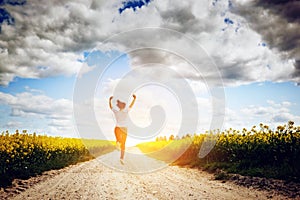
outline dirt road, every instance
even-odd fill
[[[270,199],[270,193],[240,186],[235,185],[234,183],[228,182],[223,183],[220,181],[213,180],[213,175],[207,173],[200,170],[194,169],[181,168],[176,166],[168,166],[164,163],[160,162],[141,154],[137,148],[131,148],[125,160],[125,165],[121,165],[118,160],[119,152],[117,151],[107,154],[97,159],[72,166],[62,172],[35,184],[12,198],[11,199],[94,199],[187,199]],[[287,197],[272,195],[272,199],[285,199]]]

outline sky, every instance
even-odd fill
[[[130,121],[129,137],[132,144],[153,139],[158,136],[181,135],[188,133],[201,133],[210,129],[249,128],[260,123],[268,124],[272,129],[291,120],[300,125],[300,1],[242,0],[214,0],[204,1],[188,0],[184,1],[174,0],[140,0],[106,1],[96,0],[38,1],[16,0],[1,0],[0,6],[0,131],[8,130],[13,133],[16,129],[56,136],[114,139],[113,131],[115,124],[114,117],[108,106],[108,98],[114,94],[113,104],[118,98],[130,104],[134,92],[137,96],[136,103],[129,113]]]

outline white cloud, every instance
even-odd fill
[[[162,107],[166,115],[166,121],[159,133],[156,134],[161,134],[168,135],[177,133],[180,126],[181,116],[181,107],[180,102],[177,102],[176,96],[163,86],[150,84],[136,89],[135,93],[137,97],[136,103],[129,113],[130,118],[135,125],[140,128],[144,128],[147,130],[145,127],[149,126],[158,116],[152,116],[155,117],[151,119],[150,111],[153,107],[158,105]],[[101,92],[108,94],[113,94],[114,89],[120,80],[109,80],[107,84],[108,87],[103,88],[103,90],[98,92],[98,96],[95,100],[94,108],[99,127],[105,132],[112,132],[112,129],[115,125],[113,113],[111,111],[108,106],[108,95],[104,99]],[[129,127],[129,137],[131,136],[134,138],[142,137],[141,140],[148,138],[152,135],[158,136],[154,133],[148,132],[141,135],[134,130],[137,130],[133,127]],[[114,96],[112,103],[115,108],[116,99],[119,99],[119,96]],[[128,105],[132,101],[132,97],[127,104]],[[132,84],[132,82],[126,82],[128,85]],[[125,99],[120,99],[122,100],[127,102]],[[151,138],[154,139],[155,137]]]
[[[264,38],[255,31],[248,24],[248,18],[240,17],[245,13],[230,9],[227,1],[219,1],[213,7],[210,1],[170,1],[153,1],[135,12],[131,9],[127,9],[121,14],[117,11],[122,2],[98,1],[69,1],[63,3],[58,1],[45,1],[41,2],[29,1],[23,6],[6,6],[6,8],[16,20],[15,26],[2,25],[2,31],[0,37],[1,78],[0,84],[6,85],[16,77],[39,78],[51,76],[76,74],[84,64],[77,60],[82,58],[82,51],[91,49],[101,45],[103,41],[112,35],[137,28],[150,27],[168,28],[180,32],[193,39],[195,43],[199,43],[212,58],[219,68],[225,84],[230,85],[237,85],[268,80],[273,81],[298,81],[294,68],[295,60],[291,57],[286,58],[275,49],[270,50],[269,46],[258,46]],[[160,46],[171,51],[185,52],[200,69],[205,79],[212,79],[217,76],[203,61],[203,55],[191,47],[184,38],[176,37],[165,32],[156,35],[146,34],[131,35],[110,45],[128,49],[138,46]],[[132,67],[138,64],[148,63],[152,61],[157,61],[168,66],[174,66],[179,73],[185,73],[185,77],[198,79],[200,77],[188,68],[183,61],[163,51],[145,53],[130,54]],[[234,24],[227,24],[223,21],[226,17],[232,20]],[[244,9],[236,4],[234,9]],[[259,11],[258,18],[263,14]]]
[[[226,117],[224,127],[228,129],[230,127],[238,129],[244,128],[250,128],[254,125],[258,125],[261,123],[267,124],[272,128],[285,124],[290,120],[294,121],[296,124],[300,124],[300,116],[294,115],[290,107],[294,104],[288,101],[278,102],[278,103],[267,99],[267,105],[264,106],[260,105],[250,105],[243,108],[239,110],[234,110],[228,109],[229,112],[226,113]]]
[[[170,136],[171,134],[178,135],[181,124],[183,118],[187,119],[194,118],[190,120],[191,126],[197,118],[197,125],[194,130],[186,130],[185,134],[189,133],[192,134],[198,132],[203,132],[210,129],[213,123],[212,120],[214,120],[212,116],[213,109],[212,98],[210,97],[205,85],[195,81],[188,81],[188,83],[191,87],[196,99],[198,105],[194,105],[192,110],[185,116],[183,116],[182,109],[186,109],[185,104],[190,104],[191,101],[180,102],[176,93],[173,93],[162,85],[147,85],[139,88],[134,92],[137,96],[137,100],[134,107],[130,113],[130,117],[135,124],[140,127],[145,127],[151,124],[150,110],[153,106],[158,105],[162,106],[166,114],[166,122],[160,133],[162,135]],[[98,89],[103,91],[97,91],[97,97],[94,109],[95,110],[99,126],[106,130],[103,132],[113,132],[112,127],[114,127],[114,122],[112,113],[108,108],[108,97],[113,94],[115,87],[120,83],[120,79],[111,79],[106,82],[105,87]],[[178,90],[183,91],[187,90],[183,85],[178,85]],[[126,83],[128,84],[132,84],[132,82],[122,82],[124,88]],[[221,112],[216,106],[213,112]],[[198,116],[195,118],[193,114],[198,110]],[[114,97],[113,102],[113,106],[118,97]],[[146,135],[151,135],[151,133],[145,133]],[[133,79],[137,80],[138,76]],[[77,115],[82,117],[82,114]],[[82,121],[88,121],[87,119]]]
[[[22,124],[25,126],[20,128],[33,127],[31,126],[35,124],[34,130],[41,129],[45,129],[42,131],[52,134],[56,134],[68,136],[74,136],[74,133],[72,117],[72,101],[65,99],[53,99],[49,97],[42,94],[35,94],[28,92],[17,93],[16,95],[9,94],[0,92],[0,104],[5,105],[10,107],[11,111],[10,116],[7,116],[10,121],[4,126],[12,129],[18,127]],[[47,124],[47,128],[43,127]]]
[[[3,127],[14,129],[20,129],[34,126],[33,131],[54,135],[58,135],[71,137],[98,138],[113,140],[115,139],[113,130],[115,125],[114,117],[108,105],[108,96],[95,97],[93,100],[87,100],[81,104],[75,104],[77,107],[77,114],[74,122],[72,114],[73,109],[71,100],[61,99],[53,99],[42,94],[35,94],[27,92],[19,93],[15,95],[0,92],[0,104],[7,105],[11,108],[11,113]],[[143,138],[139,138],[133,132],[129,132],[128,141],[131,141],[130,145],[146,140],[151,140],[160,135],[177,135],[182,122],[182,108],[175,95],[164,88],[160,88],[152,85],[140,88],[134,93],[137,95],[137,100],[130,113],[131,120],[138,126],[142,128],[152,123],[150,115],[150,109],[156,105],[161,105],[166,114],[166,121],[160,133],[153,135],[150,139],[151,133],[146,132]],[[222,128],[233,128],[240,129],[244,127],[249,128],[261,122],[265,123],[273,127],[284,124],[289,120],[294,120],[298,125],[300,122],[300,116],[292,114],[291,108],[294,104],[288,101],[276,102],[268,100],[266,106],[250,105],[239,110],[234,110],[226,107],[225,120]],[[213,105],[210,97],[197,97],[198,120],[197,124],[196,133],[202,133],[211,128]],[[108,90],[112,93],[113,87]],[[185,132],[193,134],[195,132]],[[109,82],[115,82],[114,79]],[[79,132],[75,132],[76,128]],[[102,134],[98,131],[101,130]]]
[[[82,62],[83,58],[82,52],[90,50],[95,47],[104,50],[132,50],[137,47],[155,47],[151,49],[143,48],[129,53],[131,69],[143,67],[153,68],[159,65],[179,74],[176,78],[189,78],[188,83],[197,97],[199,116],[200,129],[209,129],[212,112],[212,99],[198,97],[206,94],[220,73],[226,86],[246,84],[253,82],[272,81],[276,82],[287,81],[300,82],[295,69],[298,52],[297,47],[283,51],[284,43],[289,37],[280,38],[276,40],[285,29],[276,27],[276,23],[282,22],[289,27],[287,21],[277,16],[273,13],[265,13],[261,6],[258,10],[253,3],[247,12],[246,1],[240,1],[242,5],[236,4],[233,9],[228,7],[228,1],[218,1],[214,7],[211,1],[178,0],[154,1],[135,12],[131,9],[127,9],[121,14],[117,11],[122,2],[84,0],[76,1],[68,1],[29,1],[22,7],[5,6],[16,21],[15,26],[10,26],[4,23],[1,25],[2,31],[0,35],[0,85],[8,85],[15,77],[38,78],[61,75],[72,75],[78,73],[79,78],[88,72],[92,73],[96,66],[91,67]],[[46,96],[42,93],[27,87],[25,92],[14,95],[0,92],[0,103],[11,107],[11,117],[19,117],[46,120],[49,127],[49,131],[62,134],[72,130],[74,123],[72,119],[72,102],[65,99],[54,99]],[[299,120],[299,116],[292,115],[289,107],[293,105],[289,102],[276,103],[269,101],[267,106],[248,106],[241,110],[226,109],[225,127],[238,127],[247,124],[251,126],[260,120],[269,123],[280,123],[287,119]],[[166,126],[166,130],[177,132],[173,125],[177,125],[181,115],[174,111],[170,111],[172,107],[180,108],[173,98],[170,104],[166,99],[171,99],[166,91],[153,93],[142,93],[137,91],[139,100],[131,114],[134,121],[142,127],[152,122],[149,118],[149,109],[156,103],[164,106],[170,120]],[[83,104],[77,105],[81,114],[80,126],[89,127],[89,132],[97,131],[94,121],[90,121],[90,106],[94,103],[99,126],[103,128],[108,137],[113,137],[111,133],[114,122],[107,104],[107,99],[86,100]],[[113,79],[105,85],[100,93],[106,98],[112,93],[113,89],[120,80]],[[170,78],[168,71],[160,71],[152,74],[154,78],[164,80]],[[288,36],[295,36],[298,24],[293,22],[293,26],[288,29]],[[104,40],[112,36],[111,43],[105,44]],[[140,29],[145,27],[157,27],[165,29]],[[224,23],[225,18],[232,20],[233,24]],[[197,44],[201,45],[202,49],[193,48]],[[275,26],[275,36],[271,34]],[[125,32],[133,29],[139,29],[132,32]],[[213,70],[214,62],[218,68]],[[116,34],[123,35],[119,39]],[[7,122],[6,125],[14,125]]]
[[[19,129],[22,125],[22,123],[20,122],[13,121],[9,121],[3,126],[7,128]]]
[[[44,94],[44,91],[32,88],[31,88],[28,86],[24,86],[24,89],[30,93],[40,94]]]

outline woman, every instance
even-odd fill
[[[133,100],[127,109],[126,107],[126,103],[123,102],[119,100],[117,100],[117,107],[120,109],[118,110],[114,108],[113,109],[112,102],[113,96],[110,97],[109,102],[110,109],[114,112],[116,120],[116,126],[114,130],[116,139],[116,145],[119,150],[121,147],[121,151],[120,160],[121,164],[124,164],[125,143],[126,142],[127,134],[127,126],[128,116],[128,112],[132,107],[134,104],[136,99],[136,95],[133,94]]]

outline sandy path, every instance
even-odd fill
[[[204,199],[269,199],[270,194],[266,192],[235,185],[230,182],[223,183],[220,181],[215,181],[211,174],[195,169],[180,168],[176,166],[171,166],[163,167],[165,164],[141,154],[137,148],[132,148],[127,155],[125,165],[120,164],[118,158],[119,152],[117,151],[107,154],[97,159],[73,166],[64,172],[36,184],[13,198],[16,199],[110,199]],[[281,196],[272,195],[272,199],[285,199],[285,197]],[[153,172],[148,172],[158,168],[162,168]],[[143,167],[145,171],[149,173],[143,173]]]

